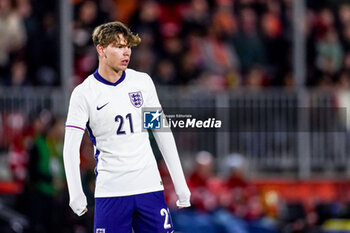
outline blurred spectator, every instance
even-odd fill
[[[190,53],[192,52],[188,51],[181,56],[179,60],[179,68],[178,73],[179,77],[179,81],[184,84],[188,84],[189,83],[198,77],[200,73],[200,69],[198,65],[195,63],[197,63],[195,57],[196,55]]]
[[[341,72],[337,81],[337,85],[339,88],[340,89],[349,89],[350,87],[350,75],[348,71],[345,71]],[[339,105],[342,106],[344,105]]]
[[[176,70],[174,65],[171,61],[163,59],[163,60],[159,62],[155,72],[154,79],[155,82],[159,84],[167,85],[175,83],[177,81],[176,78]]]
[[[178,66],[178,57],[181,56],[182,51],[183,53],[183,48],[182,43],[179,37],[177,35],[175,36],[168,37],[164,39],[161,53],[161,57],[170,59],[172,63],[174,63],[175,66]]]
[[[205,187],[209,178],[213,176],[213,157],[209,152],[205,151],[201,151],[196,154],[194,169],[192,173],[189,177],[189,186],[192,188],[198,188]]]
[[[132,16],[130,21],[130,25],[134,32],[140,33],[141,37],[143,32],[149,32],[153,40],[157,40],[156,42],[161,41],[160,34],[160,24],[159,20],[160,10],[158,5],[155,1],[149,0],[146,1],[142,1],[142,2]]]
[[[238,69],[239,65],[235,50],[233,47],[224,40],[221,39],[223,35],[221,33],[216,27],[217,26],[213,24],[209,26],[200,46],[201,46],[201,50],[203,61],[203,65],[205,70],[213,72],[218,75],[224,76],[232,70]]]
[[[10,75],[5,81],[5,85],[8,86],[12,86],[17,87],[26,86],[30,85],[29,79],[27,73],[27,66],[24,60],[17,60],[13,62],[11,66]]]
[[[345,54],[343,61],[343,69],[347,71],[350,71],[350,54],[349,52]]]
[[[268,82],[266,79],[264,72],[262,68],[258,66],[256,66],[249,70],[246,76],[246,84],[249,88],[254,89],[258,89],[262,87],[268,83]]]
[[[255,65],[264,65],[267,59],[266,57],[266,53],[261,36],[259,35],[257,25],[257,14],[251,7],[246,7],[241,10],[239,14],[239,32],[232,37],[232,41],[239,57],[240,63],[241,63],[242,71],[245,72]]]
[[[224,169],[228,171],[228,174],[225,183],[226,190],[222,194],[221,198],[221,203],[236,216],[240,218],[251,220],[258,219],[263,216],[264,212],[261,198],[260,198],[258,190],[248,182],[245,176],[246,171],[247,167],[246,162],[243,156],[239,154],[231,154],[223,161]]]
[[[237,22],[236,19],[232,13],[233,9],[233,2],[229,0],[218,0],[217,3],[216,9],[214,10],[212,22],[216,29],[218,31],[222,38],[227,38],[237,32],[238,28]]]
[[[80,4],[82,5],[77,6],[77,14],[76,18],[74,22],[74,27],[73,42],[75,46],[75,52],[79,53],[85,47],[89,45],[92,45],[91,38],[91,34],[94,28],[100,23],[98,19],[98,7],[96,2],[92,1],[84,1]]]
[[[131,61],[130,66],[148,73],[152,75],[156,65],[157,58],[160,54],[160,47],[162,46],[156,47],[156,46],[161,45],[160,28],[159,16],[160,12],[158,4],[154,1],[150,0],[142,1],[142,2],[132,16],[130,20],[130,26],[135,33],[139,33],[142,40],[142,43],[137,47],[133,49],[133,58]]]
[[[261,190],[260,190],[255,186],[251,184],[247,178],[247,168],[248,170],[247,162],[242,154],[234,153],[227,156],[222,162],[222,170],[226,173],[226,177],[220,197],[220,204],[225,209],[231,211],[234,217],[231,217],[231,223],[239,222],[238,218],[246,220],[246,223],[253,225],[257,232],[261,231],[274,232],[276,228],[274,221],[270,218],[276,216],[278,202],[270,203],[268,204],[272,204],[273,212],[265,206]],[[244,224],[240,223],[242,228],[249,228]],[[232,225],[225,225],[233,229]],[[270,213],[274,214],[269,216]]]
[[[267,1],[268,11],[263,14],[261,18],[261,22],[262,38],[264,45],[267,51],[267,56],[268,62],[266,65],[269,75],[272,79],[269,85],[281,85],[281,78],[290,70],[291,52],[291,47],[290,43],[286,39],[283,30],[281,2],[279,1]]]
[[[10,147],[12,143],[20,143],[20,139],[23,133],[25,125],[25,116],[23,112],[17,110],[17,111],[14,110],[9,112],[2,114],[2,131],[5,133],[6,137],[5,136],[1,142],[1,148],[6,149]]]
[[[321,74],[320,73],[321,77],[319,77],[317,82],[316,85],[318,88],[326,90],[328,89],[329,90],[332,86],[332,76],[328,75],[330,74],[323,73],[325,74]]]
[[[341,4],[338,9],[338,13],[339,19],[341,24],[346,25],[350,23],[350,6],[347,2],[347,4]]]
[[[342,29],[342,34],[341,34],[343,38],[343,43],[344,49],[347,53],[350,49],[350,23],[344,24],[344,27]]]
[[[315,23],[316,38],[317,40],[321,40],[325,38],[326,37],[328,32],[333,29],[334,25],[334,17],[332,13],[331,9],[327,8],[323,8],[318,14],[317,19]]]
[[[128,24],[133,12],[135,11],[139,4],[140,4],[138,0],[130,0],[126,1],[122,0],[114,0],[114,11],[112,14],[112,18],[117,19],[122,22],[126,24]]]
[[[204,60],[203,55],[201,51],[202,37],[198,35],[195,33],[190,33],[187,37],[186,43],[185,46],[185,51],[179,64],[179,69],[180,79],[184,84],[190,83],[197,79],[203,70],[203,64]]]
[[[156,64],[156,55],[152,50],[152,43],[154,42],[150,42],[150,44],[148,44],[142,45],[142,42],[138,47],[133,50],[133,57],[131,60],[131,66],[137,69],[141,70],[148,73],[152,73],[155,68]],[[148,37],[147,33],[145,33],[144,36],[141,36],[142,39],[147,38],[145,39],[147,42]]]
[[[57,36],[58,35],[57,18],[54,13],[50,12],[45,12],[40,22],[31,34],[31,37],[27,49],[28,63],[28,67],[30,67],[30,74],[33,80],[33,84],[37,85],[41,85],[48,86],[58,85],[60,82],[58,75],[58,54],[59,50]]]
[[[240,154],[235,153],[233,154],[228,155],[222,163],[222,167],[221,169],[225,174],[227,178],[226,181],[226,185],[231,188],[244,188],[248,186],[248,182],[245,177],[246,177],[247,163],[243,156]]]
[[[13,0],[0,0],[0,35],[1,33],[0,42],[0,75],[4,74],[7,67],[10,63],[10,58],[21,49],[22,49],[25,44],[26,40],[26,35],[23,20],[16,10],[13,7]]]
[[[99,10],[97,2],[90,0],[84,1],[76,5],[76,9],[75,18],[73,26],[73,42],[75,54],[74,68],[74,72],[76,79],[74,85],[81,83],[83,79],[93,72],[96,67],[97,63],[96,49],[94,48],[91,37],[94,28],[104,22],[103,19],[107,16],[103,12]]]
[[[210,23],[210,13],[208,5],[208,2],[205,0],[191,0],[188,6],[184,11],[181,36],[185,37],[191,34],[195,34],[198,36],[202,36],[205,32]]]
[[[283,78],[282,85],[287,88],[293,88],[295,84],[293,77],[294,76],[290,73],[287,73]]]
[[[48,147],[50,151],[50,168],[53,176],[53,180],[54,194],[60,194],[65,186],[65,178],[63,164],[63,141],[65,126],[65,122],[63,119],[55,118],[51,124],[50,128],[47,134],[46,142]]]
[[[58,23],[57,18],[58,12],[56,12],[57,5],[50,1],[38,0],[34,1],[26,0],[16,0],[16,11],[20,14],[23,19],[27,41],[23,49],[24,53],[17,54],[15,60],[24,60],[27,67],[27,76],[29,85],[47,85],[51,86],[60,84],[58,73],[59,63],[59,47],[58,49],[59,42],[58,37],[59,39]]]
[[[181,2],[173,1],[175,2],[167,1],[163,1],[165,2],[160,2],[162,3],[158,5],[159,13],[159,17],[158,19],[160,23],[160,28],[161,38],[164,39],[178,36],[181,30],[181,26],[183,14],[183,5]]]
[[[322,38],[317,42],[316,47],[317,54],[316,63],[317,68],[321,70],[323,73],[327,73],[328,74],[333,75],[340,70],[342,64],[343,56],[343,51],[337,34],[335,30],[328,30]]]
[[[20,112],[13,112],[5,115],[3,115],[4,119],[4,129],[6,133],[6,138],[10,141],[6,142],[10,144],[7,145],[8,149],[8,161],[12,174],[12,179],[17,183],[21,185],[22,189],[24,184],[27,176],[28,157],[28,153],[27,148],[22,136],[24,132],[25,124],[25,116]]]
[[[209,190],[210,179],[213,178],[213,169],[214,163],[213,156],[209,152],[205,151],[199,151],[196,156],[194,168],[188,179],[188,184],[191,191],[191,204],[200,210],[205,211],[209,211],[213,210],[217,207],[217,203],[216,196]]]

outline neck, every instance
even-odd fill
[[[114,83],[118,81],[121,77],[123,73],[123,70],[115,70],[105,65],[100,64],[98,68],[98,73],[106,80],[112,83]]]

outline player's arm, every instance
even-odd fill
[[[73,211],[79,216],[83,215],[87,210],[86,205],[87,207],[87,202],[85,194],[84,194],[81,182],[80,167],[80,146],[84,132],[84,131],[79,129],[75,129],[71,127],[66,127],[64,143],[64,149],[63,153],[64,165],[68,187],[70,200],[69,204]]]
[[[80,147],[86,124],[88,120],[88,109],[87,104],[83,95],[84,91],[80,91],[81,87],[78,86],[73,92],[71,96],[67,117],[65,134],[63,155],[64,161],[64,165],[68,187],[69,195],[70,199],[69,204],[72,209],[76,214],[80,216],[84,214],[87,210],[87,200],[82,187],[80,171]]]
[[[177,205],[179,207],[190,207],[190,196],[191,194],[186,182],[182,167],[180,161],[175,141],[173,135],[171,131],[167,132],[160,132],[153,129],[153,134],[167,166],[173,182],[175,189],[176,194],[178,198]],[[151,78],[149,76],[149,92],[147,96],[148,98],[146,107],[154,107],[161,108],[161,106],[157,94],[156,89]]]
[[[179,207],[190,207],[190,196],[191,194],[187,185],[183,171],[180,161],[174,138],[172,132],[161,132],[153,130],[154,137],[163,156],[167,166],[173,182],[175,189],[176,194],[178,198],[177,205]]]

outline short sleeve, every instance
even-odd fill
[[[150,76],[147,75],[148,81],[148,90],[146,103],[146,107],[157,108],[161,108],[161,105],[159,101],[156,89],[154,84]]]
[[[78,85],[73,91],[70,100],[69,106],[66,123],[66,127],[76,128],[78,129],[85,130],[89,117],[88,116],[88,106],[86,100],[83,95],[82,96],[81,90]]]

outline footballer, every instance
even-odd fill
[[[130,60],[131,52],[131,47],[137,46],[141,41],[140,36],[133,34],[122,22],[110,22],[96,27],[93,33],[92,38],[98,54],[99,65],[98,69],[73,90],[70,100],[66,123],[64,146],[64,163],[70,198],[69,205],[76,214],[82,216],[87,210],[87,200],[82,188],[80,173],[80,155],[79,150],[84,131],[88,130],[92,142],[94,146],[96,165],[95,171],[96,177],[94,227],[94,233],[131,233],[133,228],[135,233],[172,233],[173,229],[169,211],[163,195],[163,187],[157,164],[150,145],[147,131],[142,130],[142,107],[161,108],[153,81],[148,74],[127,68]],[[176,203],[179,208],[190,207],[190,194],[181,165],[174,138],[171,132],[161,132],[153,130],[153,134],[170,172],[178,199]]]

